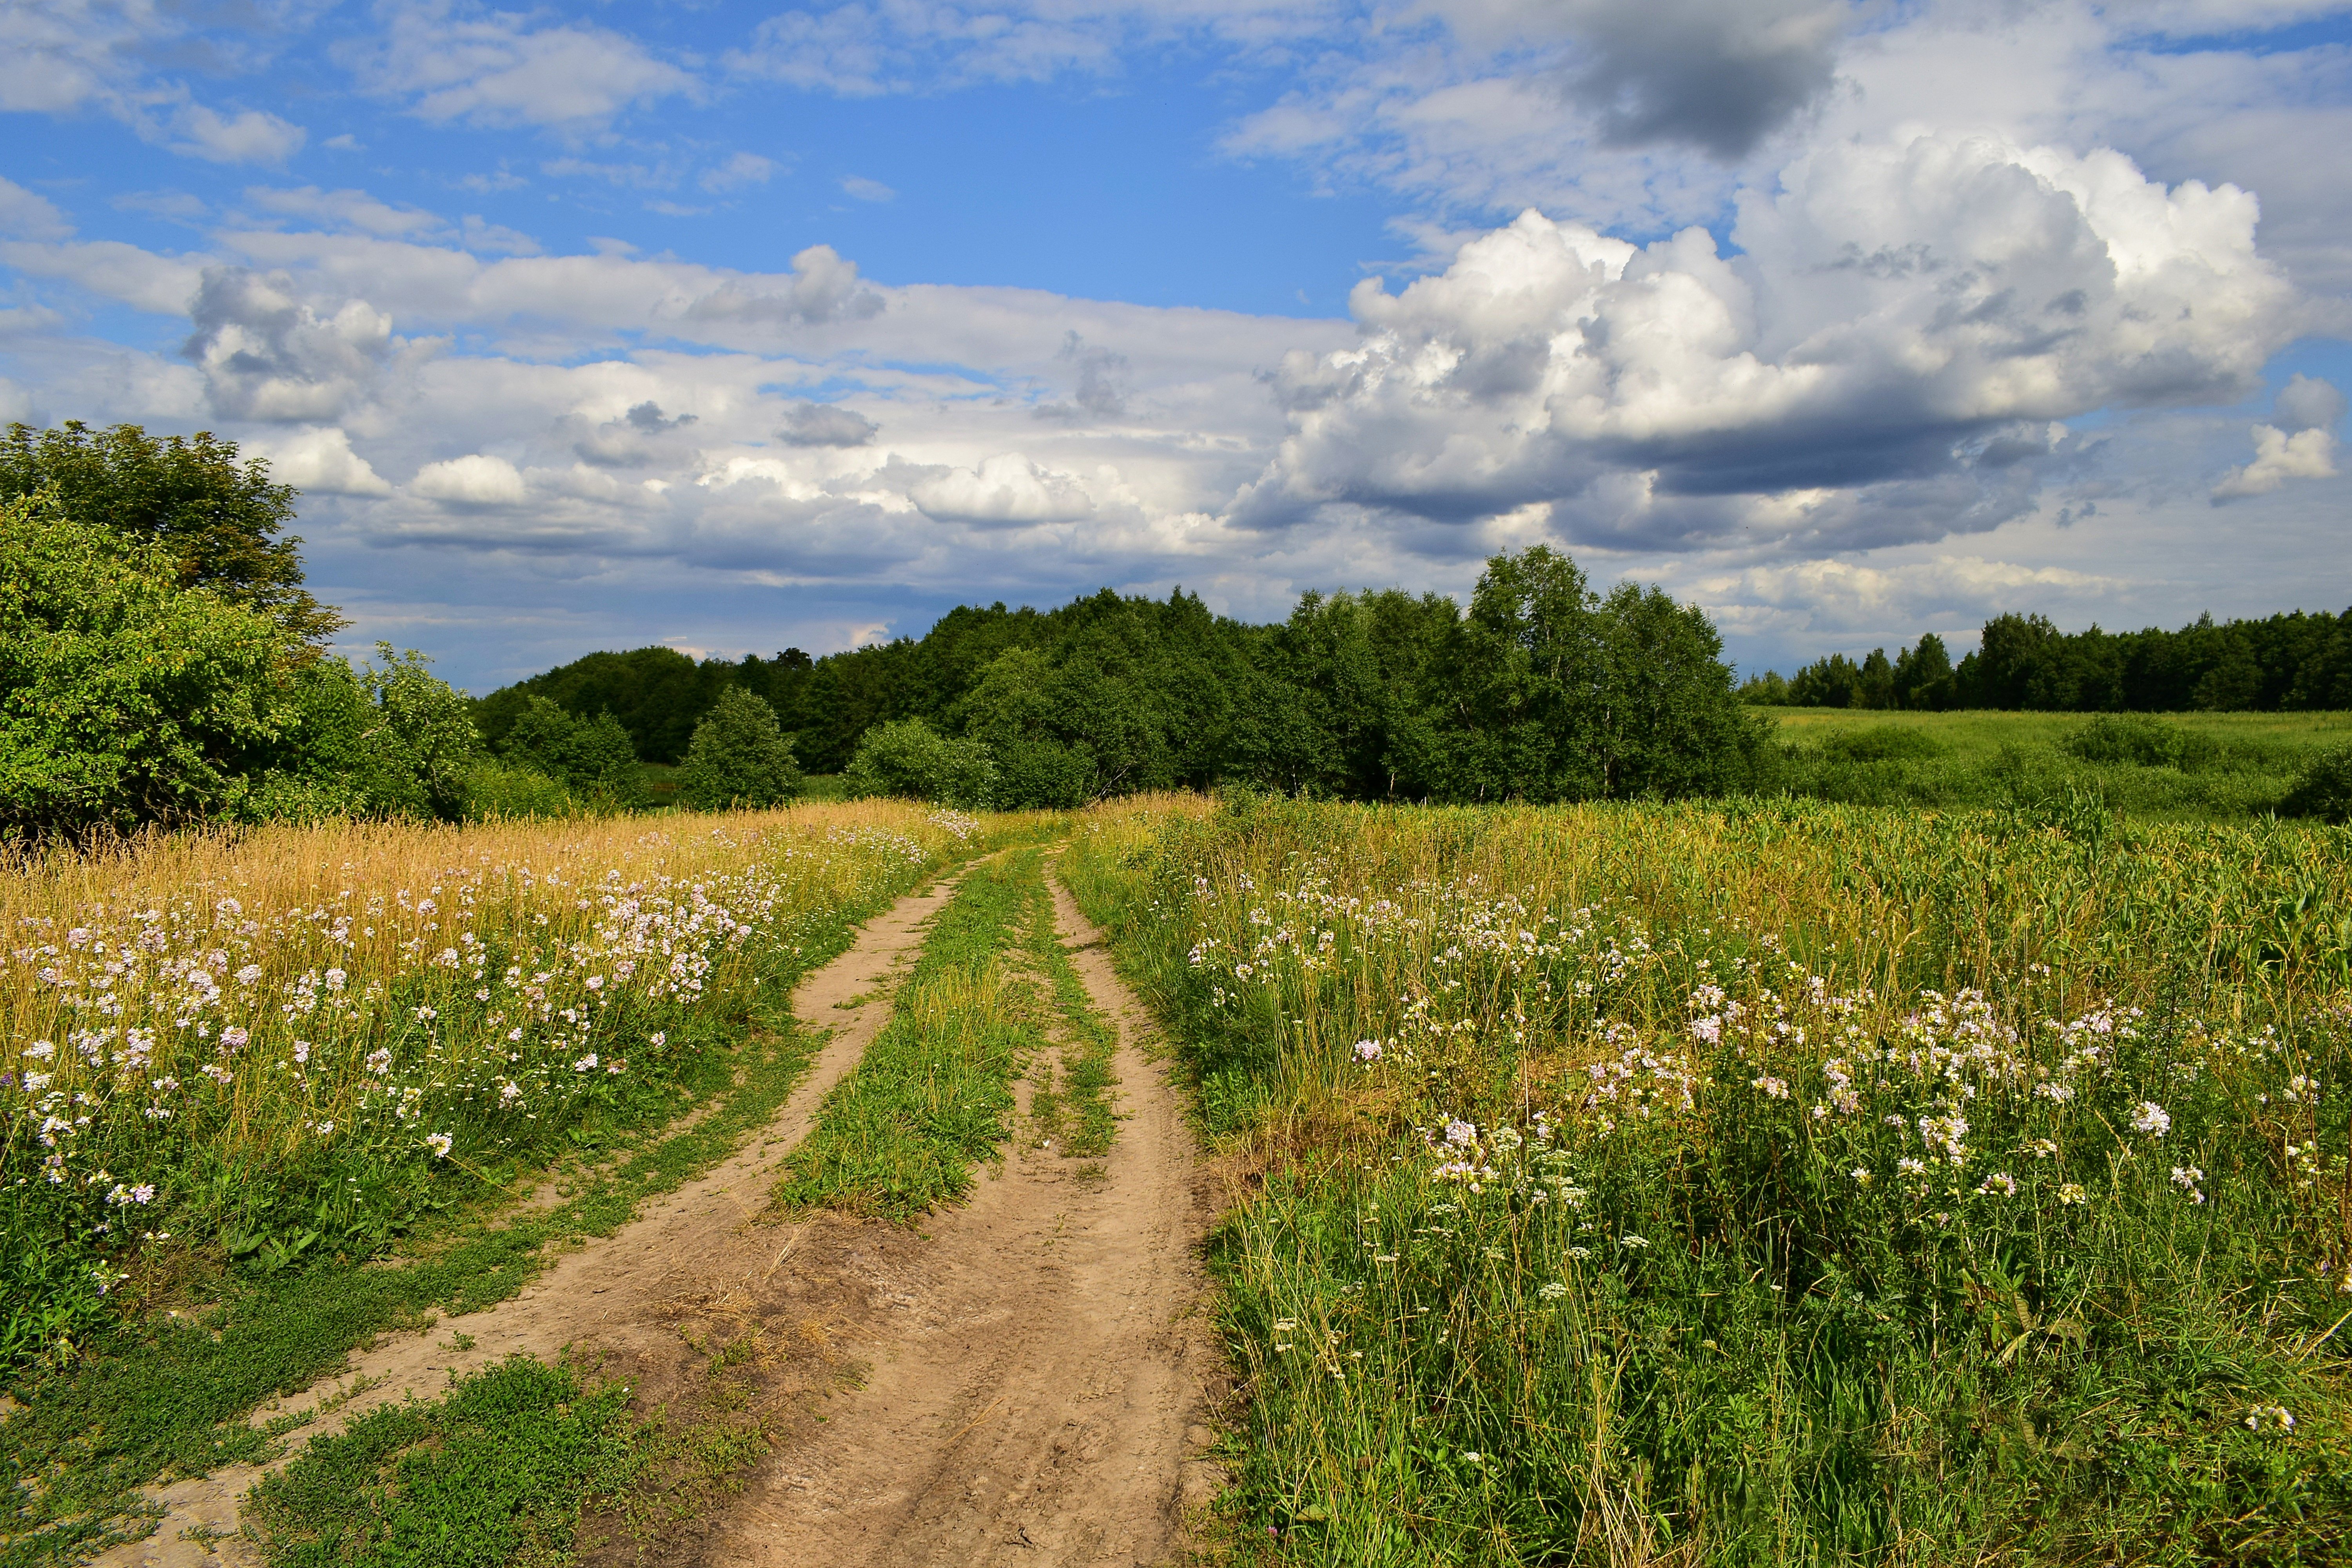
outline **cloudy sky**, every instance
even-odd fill
[[[417,646],[478,691],[597,647],[827,651],[925,627],[953,603],[1190,587],[1233,615],[1275,618],[1307,587],[1467,588],[1486,553],[1540,540],[1570,548],[1601,584],[1632,574],[1706,605],[1748,668],[1941,633],[1962,647],[2000,609],[2117,626],[2352,604],[2352,461],[2340,454],[2352,364],[2352,5],[2273,0],[856,0],[813,5],[479,5],[317,0],[6,0],[0,29],[0,419],[119,421],[233,436],[299,487],[313,585],[355,617],[347,643]]]

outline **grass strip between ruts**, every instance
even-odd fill
[[[411,1244],[412,1261],[391,1267],[353,1262],[238,1287],[205,1313],[158,1325],[148,1339],[49,1382],[0,1431],[0,1568],[69,1563],[152,1529],[156,1513],[138,1489],[149,1480],[265,1458],[282,1432],[247,1424],[255,1407],[331,1373],[352,1350],[389,1329],[420,1326],[430,1312],[473,1312],[513,1295],[545,1266],[552,1245],[610,1234],[626,1221],[645,1197],[673,1189],[726,1154],[780,1110],[814,1056],[816,1043],[793,1023],[785,1002],[797,977],[847,947],[865,911],[849,911],[830,942],[806,944],[789,970],[771,968],[740,1018],[746,1044],[709,1053],[685,1086],[715,1110],[593,1176],[561,1207],[499,1225],[488,1215],[454,1223]]]
[[[1007,964],[1044,907],[1049,913],[1038,847],[1024,847],[973,868],[937,921],[896,1000],[892,1017],[869,1047],[859,1068],[828,1095],[811,1134],[792,1157],[773,1193],[778,1205],[792,1210],[828,1207],[904,1221],[967,1193],[976,1163],[992,1158],[1010,1133],[1012,1080],[1042,1042],[1034,1015],[1034,986]]]
[[[1064,1037],[1059,1075],[1043,1066],[1033,1075],[1035,1085],[1031,1102],[1031,1118],[1041,1135],[1066,1159],[1097,1159],[1108,1152],[1117,1131],[1110,1091],[1118,1081],[1112,1066],[1118,1044],[1116,1026],[1095,1009],[1058,931],[1050,897],[1034,910],[1025,947],[1052,987]]]

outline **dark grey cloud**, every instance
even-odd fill
[[[1562,82],[1571,98],[1598,112],[1604,140],[1621,147],[1672,142],[1694,146],[1724,162],[1738,160],[1821,98],[1833,80],[1843,18],[1840,8],[1799,0],[1602,0],[1580,7],[1575,24],[1585,54]]]
[[[189,311],[194,328],[182,352],[205,373],[208,402],[222,417],[270,422],[333,422],[365,395],[391,349],[390,319],[362,300],[348,300],[329,315],[299,298],[290,275],[224,265],[205,268]]]
[[[1097,345],[1089,345],[1076,331],[1069,332],[1058,358],[1076,366],[1078,374],[1074,396],[1068,401],[1039,405],[1034,411],[1036,418],[1070,423],[1118,417],[1126,413],[1129,363],[1125,355]]]
[[[793,404],[775,438],[788,446],[809,447],[855,447],[871,444],[878,433],[879,426],[854,410],[834,405],[804,402]]]

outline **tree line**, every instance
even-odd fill
[[[1954,666],[1941,639],[1930,633],[1890,659],[1881,647],[1858,660],[1835,653],[1804,667],[1789,679],[1770,670],[1742,684],[1739,694],[1751,704],[1874,709],[1983,709],[2085,712],[2227,710],[2339,710],[2352,708],[2352,608],[2338,616],[2296,611],[2260,619],[2217,621],[2209,614],[2176,632],[2152,626],[2135,632],[2063,632],[2042,615],[2002,614],[1985,624],[1979,647]]]

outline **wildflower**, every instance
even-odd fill
[[[1460,1146],[1473,1144],[1476,1140],[1476,1130],[1475,1124],[1466,1121],[1455,1120],[1448,1122],[1445,1131],[1445,1142],[1451,1145]]]
[[[2132,1123],[2136,1130],[2160,1139],[2169,1130],[2171,1119],[2164,1108],[2156,1102],[2144,1100],[2140,1104]]]
[[[415,1009],[415,1016],[419,1022],[430,1022],[437,1017],[437,1010],[428,1005],[420,1005]]]
[[[523,1092],[520,1086],[511,1079],[503,1080],[499,1095],[499,1102],[502,1108],[510,1107],[521,1100]]]
[[[592,992],[600,991],[605,983],[603,975],[590,975],[585,982],[586,988]]]
[[[2258,1431],[2267,1428],[2284,1431],[2292,1430],[2295,1425],[2294,1416],[2281,1405],[2256,1407],[2244,1417],[2243,1424],[2250,1429]]]
[[[1365,1039],[1358,1042],[1353,1048],[1353,1054],[1360,1062],[1370,1063],[1381,1059],[1381,1047],[1376,1040]]]
[[[20,1054],[24,1058],[33,1060],[47,1060],[54,1056],[56,1047],[53,1042],[42,1040],[35,1042],[22,1050]]]
[[[1898,1160],[1897,1164],[1898,1173],[1906,1176],[1917,1176],[1923,1173],[1926,1168],[1924,1163],[1915,1158],[1905,1157]]]
[[[1567,1288],[1564,1283],[1556,1280],[1546,1282],[1538,1289],[1538,1297],[1546,1301],[1555,1301],[1564,1297],[1567,1293]]]
[[[1850,1173],[1852,1178],[1860,1185],[1868,1186],[1874,1177],[1869,1168],[1863,1166],[1856,1166]]]
[[[1628,1234],[1620,1237],[1622,1245],[1637,1249],[1646,1249],[1650,1245],[1647,1239],[1637,1235]]]
[[[656,1031],[649,1036],[649,1044],[656,1047],[660,1047],[666,1045],[666,1032]]]
[[[1752,1080],[1751,1086],[1772,1099],[1786,1099],[1790,1096],[1786,1081],[1766,1074]]]
[[[298,1066],[308,1065],[311,1047],[309,1042],[298,1039],[293,1044],[293,1059]]]
[[[1977,1190],[1980,1194],[1991,1194],[1996,1192],[2004,1196],[2015,1196],[2017,1190],[2017,1183],[2008,1173],[1998,1173],[1989,1176],[1981,1183]]]
[[[2171,1167],[2171,1184],[2189,1194],[2193,1204],[2200,1205],[2205,1202],[2205,1196],[2200,1187],[2206,1175],[2198,1166],[2181,1167]]]
[[[249,986],[258,981],[264,972],[258,964],[247,963],[236,972],[235,978],[239,984]]]
[[[341,991],[348,981],[346,972],[339,967],[331,967],[324,972],[324,981],[330,991]]]
[[[368,1054],[364,1063],[365,1068],[370,1076],[381,1077],[388,1073],[392,1064],[392,1053],[388,1047],[379,1047]]]
[[[221,1030],[220,1042],[224,1048],[232,1049],[241,1048],[249,1042],[249,1033],[241,1026],[233,1026]]]
[[[436,1159],[446,1157],[449,1154],[453,1144],[453,1140],[450,1135],[439,1131],[426,1136],[425,1142]]]
[[[2053,1157],[2058,1152],[2058,1145],[2052,1140],[2045,1138],[2034,1140],[2028,1147],[2036,1158],[2045,1160]]]
[[[576,1073],[583,1073],[593,1070],[600,1063],[596,1053],[591,1052],[572,1063],[572,1069]]]
[[[2057,1196],[2061,1205],[2070,1206],[2087,1204],[2087,1195],[2081,1184],[2068,1183],[2061,1186]]]
[[[1591,1248],[1580,1247],[1572,1247],[1568,1249],[1568,1255],[1572,1258],[1580,1260],[1589,1259],[1591,1256]]]

